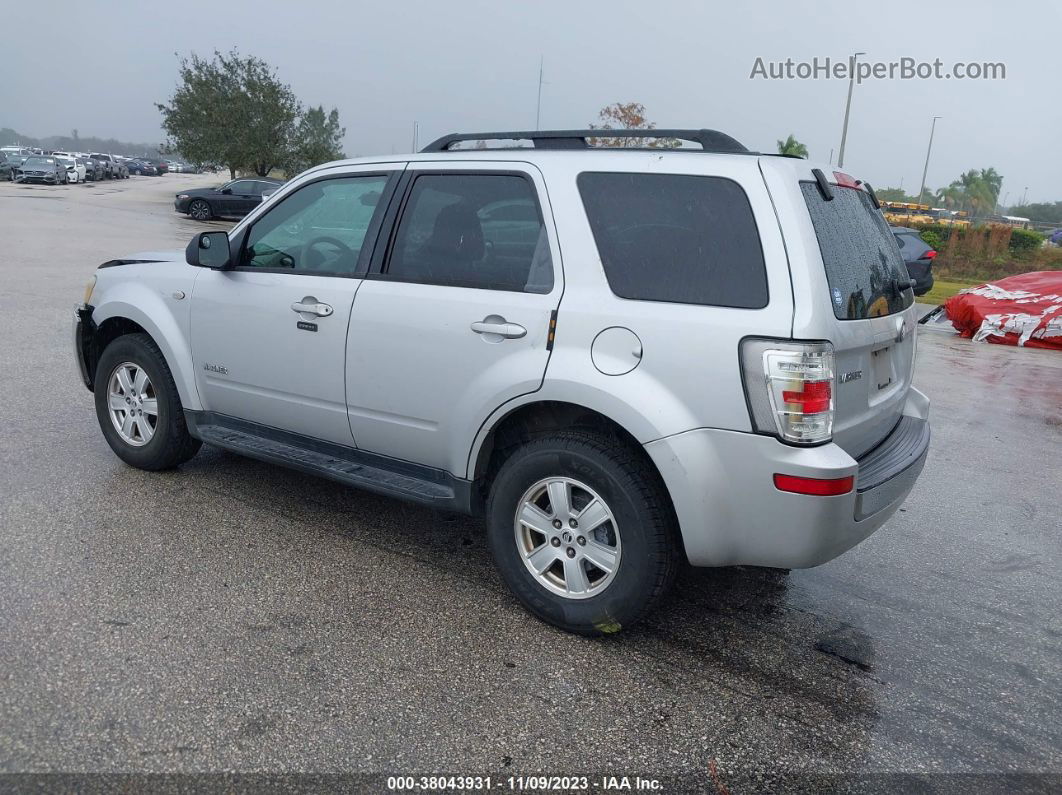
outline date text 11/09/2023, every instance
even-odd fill
[[[440,776],[391,776],[387,778],[387,790],[401,792],[462,791],[487,791],[491,790],[521,792],[620,791],[660,792],[663,788],[663,783],[656,779],[637,776],[604,776],[600,777],[535,775],[494,778],[487,776]]]

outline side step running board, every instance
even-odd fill
[[[185,411],[189,433],[204,442],[251,458],[284,466],[377,493],[424,504],[441,509],[470,513],[471,484],[446,472],[346,447],[211,413]]]

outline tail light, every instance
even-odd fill
[[[932,259],[936,256],[938,252],[934,249],[930,249],[921,256],[924,258]]]
[[[744,387],[753,427],[757,433],[773,435],[786,442],[806,445],[823,443],[831,440],[834,417],[834,347],[828,342],[801,342],[747,337],[740,346]]]

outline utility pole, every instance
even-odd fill
[[[838,168],[843,167],[847,133],[848,129],[851,102],[853,93],[855,74],[855,61],[858,56],[867,54],[863,52],[858,52],[853,54],[850,63],[851,68],[850,81],[847,95],[841,139],[838,156]]]
[[[540,65],[536,109],[536,118],[535,127],[536,131],[540,129],[540,123],[541,101],[543,81],[543,76],[544,56],[540,56]]]
[[[1028,187],[1026,186],[1023,193],[1022,204],[1023,208],[1026,204]]]
[[[921,198],[925,190],[926,179],[935,129],[935,121],[943,117],[938,116],[934,116],[932,120],[931,131],[922,178],[920,190],[916,201],[920,203],[921,202]]]
[[[418,150],[418,122],[414,120],[413,125],[412,150],[415,154]]]
[[[829,158],[829,165],[833,166],[833,157],[835,149],[831,148]]]

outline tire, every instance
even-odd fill
[[[198,452],[201,442],[188,434],[181,402],[169,367],[155,342],[144,333],[120,336],[105,348],[98,362],[94,382],[94,395],[97,418],[106,441],[117,456],[130,466],[151,471],[169,469],[187,461]],[[127,437],[115,426],[110,405],[113,378],[118,382],[118,372],[128,365],[135,374],[142,369],[148,382],[138,393],[135,388],[140,378],[126,380],[135,387],[125,393],[133,395],[131,406],[141,406]],[[149,404],[153,396],[156,413],[155,423],[151,425]],[[149,434],[141,433],[144,423],[151,429]],[[148,397],[138,402],[137,395]],[[117,403],[121,403],[121,395],[116,395]],[[131,411],[124,409],[123,419]]]
[[[210,221],[213,217],[213,212],[211,206],[207,201],[200,199],[196,199],[191,202],[188,209],[188,213],[191,218],[200,221]]]
[[[672,586],[678,567],[680,546],[673,511],[663,483],[642,452],[598,433],[572,430],[545,436],[520,445],[499,467],[493,479],[487,505],[488,534],[493,556],[503,579],[522,604],[537,618],[567,631],[585,635],[613,633],[636,622],[658,604]],[[563,479],[566,483],[558,495],[560,503],[567,500],[577,521],[556,527],[557,516],[569,516],[562,504],[558,512],[548,494]],[[530,508],[537,508],[531,523],[546,522],[543,533],[531,531],[528,524],[517,521],[517,511]],[[577,524],[594,502],[604,503],[605,511],[588,511],[598,518]],[[589,556],[615,563],[610,574],[589,562]],[[545,574],[533,574],[530,568],[536,557]]]

